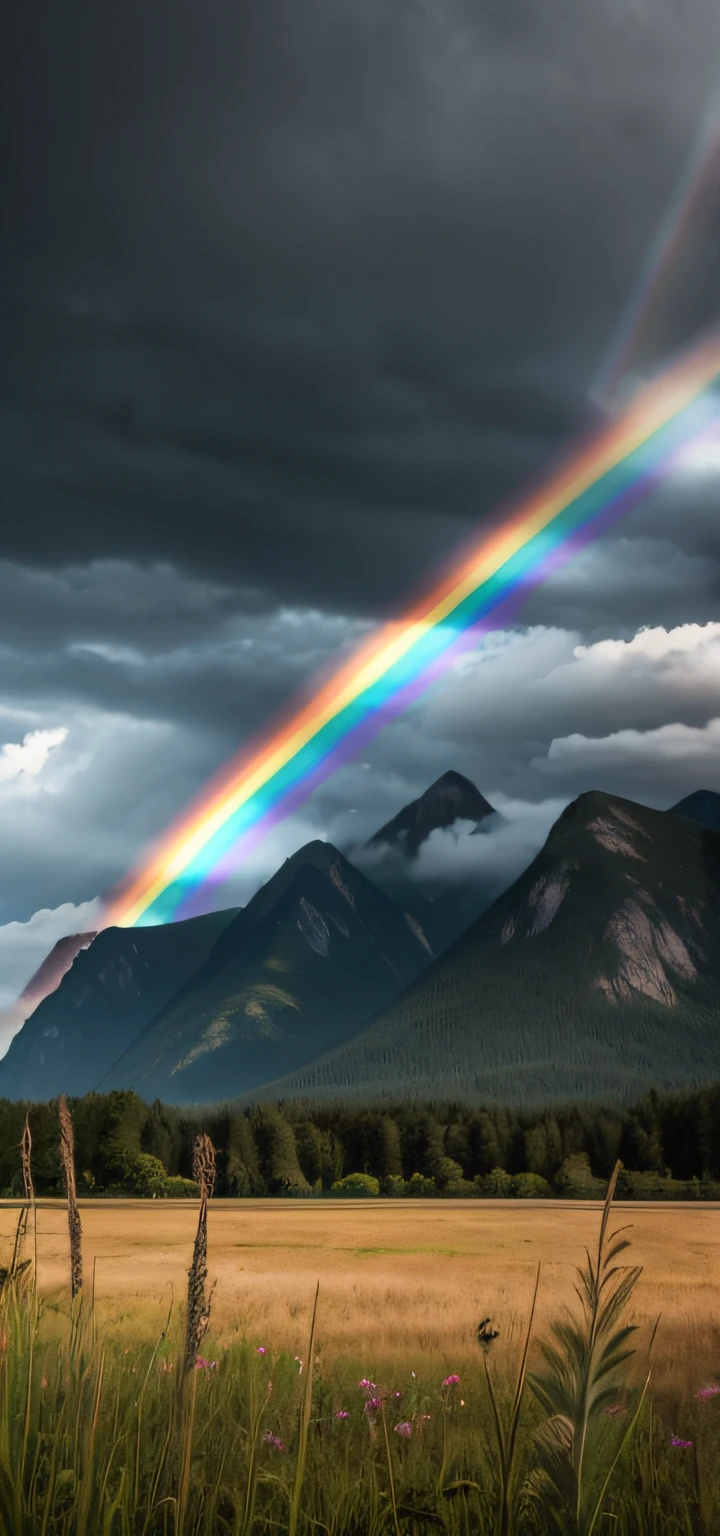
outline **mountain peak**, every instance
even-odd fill
[[[699,789],[686,796],[670,808],[670,814],[679,815],[694,821],[715,831],[720,831],[720,794],[714,791],[706,789]]]
[[[448,770],[435,781],[420,797],[403,808],[395,817],[377,831],[369,841],[368,846],[388,845],[412,858],[432,831],[448,828],[460,819],[478,823],[495,814],[494,809],[471,781],[454,770]]]

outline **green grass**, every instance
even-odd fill
[[[507,1346],[502,1317],[486,1329],[474,1355],[458,1361],[448,1382],[421,1357],[390,1379],[371,1358],[325,1360],[322,1344],[322,1291],[307,1325],[310,1337],[301,1361],[242,1334],[225,1349],[212,1346],[212,1326],[202,1345],[204,1359],[183,1376],[183,1308],[166,1304],[154,1341],[144,1344],[128,1313],[122,1331],[102,1326],[93,1314],[89,1286],[75,1304],[50,1310],[34,1295],[32,1269],[7,1282],[0,1298],[0,1536],[331,1536],[420,1536],[431,1531],[468,1536],[716,1536],[720,1527],[720,1395],[700,1400],[653,1397],[651,1363],[641,1361],[640,1388],[628,1387],[628,1352],[633,1346],[626,1314],[634,1270],[616,1267],[620,1250],[607,1202],[596,1256],[582,1264],[574,1317],[559,1317],[548,1339],[534,1338],[532,1316],[526,1318],[522,1360]],[[717,1381],[717,1361],[708,1363],[707,1387]],[[692,1445],[672,1445],[673,1434]]]

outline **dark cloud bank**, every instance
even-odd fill
[[[497,505],[543,467],[588,417],[587,393],[642,256],[674,185],[713,82],[720,16],[710,0],[538,4],[365,0],[100,6],[46,1],[8,16],[0,59],[3,248],[0,290],[0,455],[4,516],[0,545],[0,750],[36,731],[67,731],[39,772],[0,777],[0,924],[93,896],[112,883],[222,760],[369,626],[401,608],[463,541],[492,524]],[[573,657],[576,645],[631,640],[640,626],[711,625],[720,619],[717,478],[685,474],[531,599],[515,637],[380,739],[369,757],[329,783],[286,836],[370,832],[449,765],[538,813],[536,837],[553,807],[596,781],[663,804],[718,772],[714,744],[694,735],[680,757],[658,738],[598,750],[552,743],[678,725],[701,732],[713,715],[714,631],[699,640],[679,681],[671,662],[628,653],[614,674]]]

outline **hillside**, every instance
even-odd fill
[[[171,1000],[97,1086],[104,1091],[114,1087],[132,1088],[145,1099],[160,1097],[174,1104],[221,1099],[253,1088],[313,1058],[403,991],[429,962],[433,955],[417,919],[401,910],[329,844],[316,841],[292,856],[225,930],[195,977]]]
[[[720,836],[688,820],[595,791],[581,796],[564,811],[532,865],[455,944],[435,961],[415,984],[352,1039],[299,1072],[265,1087],[263,1099],[436,1096],[527,1104],[603,1096],[621,1102],[654,1084],[670,1088],[713,1080],[720,1060]]]
[[[701,789],[692,793],[685,797],[671,808],[671,813],[691,819],[712,830],[720,833],[720,794],[713,791]]]
[[[53,992],[44,998],[25,1022],[0,1063],[0,1096],[12,1099],[44,1100],[60,1092],[78,1096],[90,1091],[137,1034],[201,964],[221,932],[236,915],[237,908],[174,924],[128,929],[109,927],[95,936],[81,936],[85,942]],[[73,946],[73,939],[60,940],[63,958]]]

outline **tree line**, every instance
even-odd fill
[[[492,1105],[472,1107],[462,1104],[333,1105],[290,1102],[239,1109],[229,1105],[181,1107],[146,1103],[129,1090],[69,1100],[74,1126],[74,1155],[78,1195],[123,1194],[178,1196],[198,1193],[193,1178],[193,1151],[198,1134],[209,1134],[217,1153],[217,1195],[224,1196],[312,1195],[330,1191],[403,1195],[601,1195],[618,1157],[624,1166],[619,1195],[720,1198],[720,1085],[681,1093],[652,1092],[627,1109],[582,1104],[532,1111]],[[24,1194],[20,1147],[27,1113],[32,1134],[35,1194],[61,1195],[64,1188],[59,1152],[57,1101],[32,1105],[0,1099],[0,1191],[5,1198]]]

